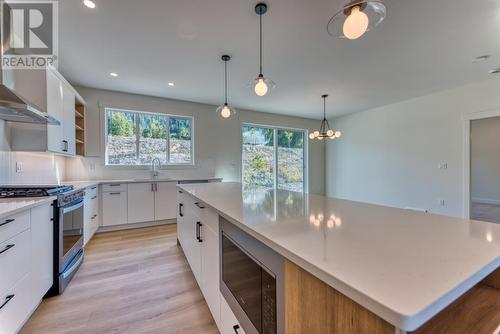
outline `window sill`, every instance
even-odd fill
[[[151,165],[106,165],[105,163],[104,167],[108,169],[114,169],[127,170],[125,169],[134,170],[151,170]],[[194,164],[178,164],[174,165],[162,165],[159,170],[170,170],[189,169],[194,169],[198,167]]]

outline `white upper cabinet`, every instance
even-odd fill
[[[76,134],[75,119],[76,117],[75,108],[77,104],[81,104],[83,100],[74,89],[57,70],[49,68],[42,70],[14,70],[11,87],[18,94],[32,103],[42,111],[46,112],[55,118],[60,121],[60,125],[29,124],[11,123],[11,147],[13,151],[46,151],[73,156],[76,154]]]

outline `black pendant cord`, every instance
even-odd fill
[[[227,76],[227,61],[224,62],[225,66],[225,103],[227,106],[227,79],[228,81]]]
[[[262,66],[263,60],[263,50],[262,25],[262,14],[259,15],[260,25],[260,37],[259,35],[260,43],[260,70],[259,75],[262,76],[263,70],[263,64]]]

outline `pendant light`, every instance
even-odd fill
[[[262,26],[262,17],[267,11],[267,5],[264,3],[260,3],[255,6],[255,11],[259,16],[259,27],[260,35],[259,33],[260,62],[259,73],[256,79],[252,80],[250,85],[254,91],[257,96],[265,96],[271,89],[275,88],[276,84],[271,80],[264,77],[263,72],[263,49]]]
[[[316,140],[321,140],[324,138],[329,138],[333,140],[333,139],[340,138],[342,134],[341,133],[340,131],[335,131],[331,129],[328,121],[326,118],[326,98],[329,96],[325,94],[326,95],[322,95],[324,108],[324,118],[321,123],[319,130],[312,132],[309,136],[310,140],[318,139]]]
[[[357,39],[363,36],[366,32],[371,30],[381,23],[386,18],[386,5],[380,0],[352,0],[347,4],[330,19],[327,26],[327,31],[331,36],[350,39]]]
[[[228,55],[223,55],[221,58],[224,62],[225,75],[224,84],[225,97],[224,104],[218,107],[216,111],[223,119],[226,119],[237,113],[236,112],[235,109],[230,106],[229,105],[227,99],[227,68],[227,62],[232,58]]]

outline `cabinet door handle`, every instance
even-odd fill
[[[202,205],[198,202],[193,203],[198,207],[198,208],[203,209],[206,207]]]
[[[1,222],[0,227],[11,223],[15,221],[15,219],[9,219],[5,220],[2,224]]]
[[[68,141],[64,140],[62,141],[63,143],[63,149],[61,149],[65,152],[68,152],[68,146],[69,148]]]
[[[200,244],[201,242],[202,244],[203,240],[201,236],[201,229],[203,225],[201,222],[197,222],[197,239]]]
[[[6,296],[5,300],[0,306],[0,310],[10,302],[15,296],[13,293],[12,295],[10,295]]]
[[[151,187],[151,192],[154,192],[154,185],[152,182]]]
[[[97,196],[94,196],[90,199],[93,200],[97,198]]]
[[[233,328],[235,333],[238,334],[239,334],[238,329],[239,331],[240,327],[239,325],[234,325]]]
[[[0,254],[7,252],[7,251],[15,246],[15,244],[8,244],[10,245],[6,245],[6,246],[1,252],[0,250]]]
[[[92,187],[91,186],[91,190],[94,190],[98,187],[96,186]]]
[[[159,191],[158,190],[158,185],[159,184],[155,183],[155,192]]]
[[[179,203],[179,216],[182,217],[184,216],[183,211],[182,213],[183,203]]]

